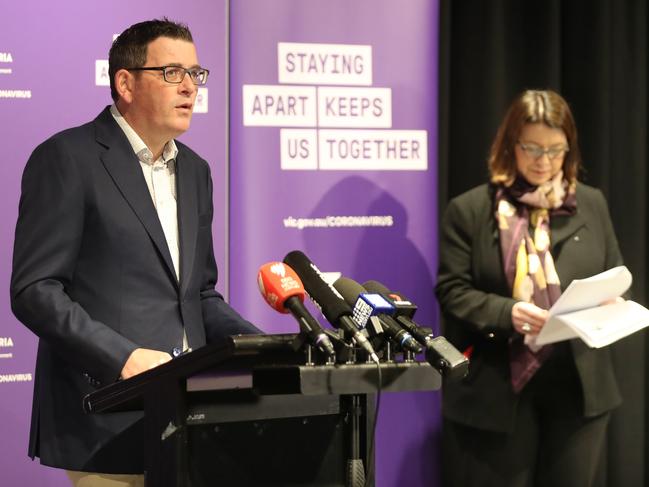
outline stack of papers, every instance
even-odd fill
[[[579,337],[591,348],[604,347],[641,329],[649,326],[649,310],[641,305],[632,301],[626,301],[603,305],[604,302],[611,301],[625,293],[631,285],[632,277],[626,266],[619,266],[585,279],[573,280],[549,311],[549,318],[534,341],[537,346]]]

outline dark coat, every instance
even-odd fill
[[[40,457],[42,464],[68,469],[109,473],[142,473],[141,413],[133,412],[86,416],[82,409],[82,398],[100,386],[116,381],[132,350],[141,347],[169,352],[181,345],[184,327],[190,347],[196,348],[230,334],[259,331],[228,306],[214,288],[218,276],[212,248],[212,184],[208,164],[186,146],[177,142],[176,176],[180,251],[180,283],[176,278],[165,237],[137,158],[125,135],[106,108],[93,122],[57,134],[35,149],[24,170],[15,241],[11,287],[12,308],[17,318],[39,336],[29,454]]]
[[[436,292],[442,311],[444,336],[460,350],[473,346],[469,375],[459,383],[445,383],[443,393],[443,412],[446,418],[478,428],[496,431],[509,431],[516,413],[517,399],[511,388],[508,353],[508,339],[514,332],[510,312],[515,303],[503,270],[498,231],[495,219],[492,186],[482,185],[454,198],[449,204],[441,224],[440,261]],[[576,190],[577,212],[574,216],[556,216],[551,219],[551,250],[563,290],[574,279],[585,278],[623,263],[605,200],[600,191],[579,183]],[[570,346],[583,391],[585,416],[595,416],[616,407],[621,401],[608,348],[590,349],[580,339],[572,339]]]

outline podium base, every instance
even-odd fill
[[[235,486],[266,487],[276,486],[295,487],[301,486],[328,487],[343,487],[347,486],[345,477],[344,436],[343,419],[337,415],[328,415],[256,421],[235,422],[189,427],[189,466],[191,487]]]

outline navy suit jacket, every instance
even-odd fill
[[[87,415],[82,410],[82,397],[99,386],[116,381],[132,350],[142,347],[169,352],[182,344],[183,328],[193,349],[231,334],[260,332],[238,315],[214,288],[218,276],[212,248],[212,183],[208,164],[189,148],[177,142],[176,174],[180,253],[180,281],[176,277],[164,234],[138,161],[126,137],[106,108],[93,122],[57,134],[36,148],[25,167],[15,240],[11,286],[11,306],[17,318],[39,336],[29,454],[40,457],[42,464],[68,469],[112,473],[142,473],[141,412]]]

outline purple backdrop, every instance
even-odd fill
[[[437,327],[432,285],[437,255],[436,159],[437,147],[437,63],[438,1],[432,0],[401,1],[397,0],[331,0],[324,2],[238,0],[232,3],[231,21],[230,162],[231,189],[230,246],[230,286],[232,303],[269,331],[295,331],[293,319],[277,314],[260,299],[255,277],[261,263],[282,259],[290,249],[302,249],[323,271],[337,271],[360,282],[374,278],[405,294],[419,304],[418,322]],[[438,393],[385,394],[379,421],[377,441],[377,486],[436,485],[439,408]],[[376,127],[378,123],[386,137],[395,130],[422,131],[428,147],[427,170],[356,170],[369,160],[361,155],[342,164],[347,170],[327,170],[327,156],[330,146],[317,141],[319,128],[354,125],[358,130]],[[386,126],[382,117],[362,116],[349,97],[328,107],[323,102],[322,86],[355,87],[373,101],[378,87],[391,89],[391,100],[381,97],[381,116],[391,107],[391,124]],[[289,160],[280,143],[286,131],[299,130],[305,146],[293,147],[293,153],[303,150],[303,160]],[[376,216],[377,226],[343,227],[335,225],[352,221],[346,217]],[[351,75],[343,79],[342,58],[351,51]],[[365,133],[348,128],[338,134],[362,138]],[[408,160],[394,162],[394,167],[407,167]],[[309,169],[281,170],[296,164]],[[296,225],[327,225],[300,229]],[[334,122],[325,118],[334,111]],[[378,168],[382,161],[369,161]]]
[[[9,487],[20,486],[59,487],[70,485],[62,472],[39,465],[26,457],[33,383],[27,374],[33,374],[37,340],[32,333],[13,318],[9,303],[9,281],[13,240],[23,167],[35,146],[57,131],[92,120],[111,100],[108,86],[96,86],[96,60],[106,60],[113,36],[132,24],[147,19],[165,16],[189,24],[195,38],[200,62],[213,70],[209,82],[208,113],[195,113],[190,131],[181,138],[212,164],[215,206],[221,213],[216,212],[214,226],[216,255],[219,262],[224,260],[225,196],[225,70],[225,0],[192,0],[191,7],[167,0],[135,2],[120,0],[108,2],[26,0],[28,1],[3,3],[0,24],[0,145],[8,158],[2,165],[1,217],[0,263],[0,356],[0,485]],[[15,98],[27,94],[31,98]]]
[[[207,113],[196,113],[190,130],[182,139],[212,163],[215,212],[214,235],[216,257],[221,269],[220,290],[229,284],[233,305],[268,331],[295,331],[294,322],[271,311],[259,297],[255,281],[257,268],[266,261],[279,260],[291,249],[302,249],[325,271],[339,271],[361,282],[376,278],[405,293],[419,304],[418,321],[437,327],[432,287],[436,260],[437,45],[438,0],[362,0],[292,1],[238,0],[230,3],[231,137],[230,175],[226,167],[226,85],[225,0],[195,0],[183,5],[167,0],[95,2],[30,0],[3,5],[0,38],[0,143],[8,159],[3,165],[2,218],[0,305],[0,420],[3,426],[0,444],[0,485],[60,487],[68,484],[61,472],[33,463],[26,457],[36,338],[14,318],[9,308],[8,289],[13,239],[22,169],[34,146],[57,131],[92,120],[111,99],[101,70],[114,34],[135,22],[164,15],[191,25],[201,63],[211,69]],[[396,171],[325,170],[325,160],[316,159],[316,170],[280,170],[280,130],[293,125],[243,126],[242,91],[243,84],[321,87],[389,88],[387,99],[384,91],[367,92],[380,97],[385,116],[390,108],[389,126],[383,118],[378,125],[355,123],[359,130],[412,131],[408,136],[426,138],[428,169],[408,172]],[[378,485],[436,485],[439,403],[437,393],[385,395],[382,405],[377,447]],[[278,42],[291,43],[371,46],[371,53],[365,55],[364,74],[371,73],[371,82],[355,80],[279,83]],[[320,217],[379,216],[379,227],[294,228]],[[309,130],[311,137],[318,126],[297,124],[292,127]],[[349,220],[333,219],[328,224],[344,224]],[[228,228],[230,255],[225,254]]]

